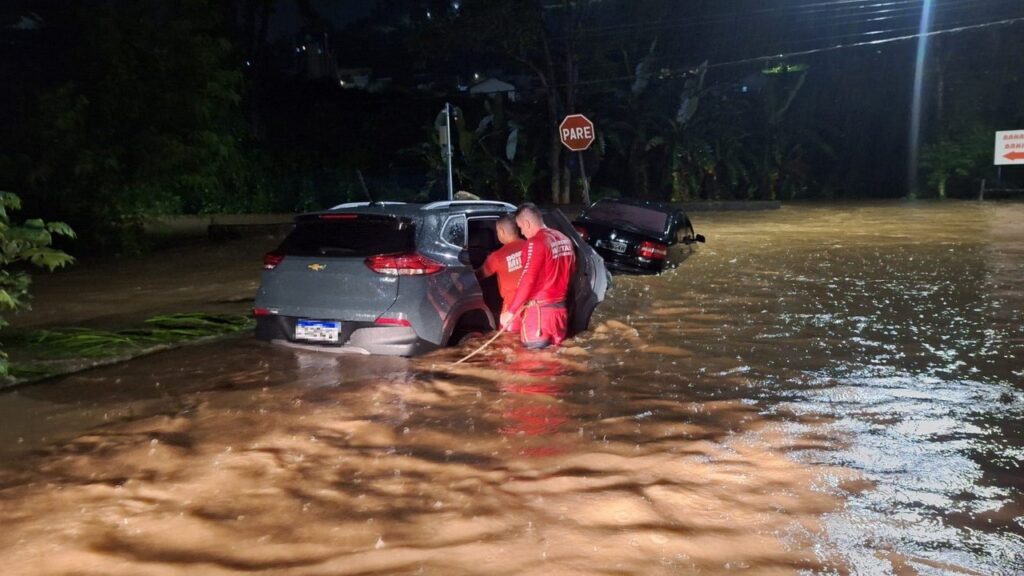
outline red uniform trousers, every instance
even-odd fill
[[[557,346],[561,344],[567,336],[568,320],[568,312],[564,302],[552,303],[542,303],[530,302],[524,308],[521,320],[521,340],[526,347],[535,349],[544,348],[550,345]]]

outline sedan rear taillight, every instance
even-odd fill
[[[284,254],[274,251],[276,252],[269,252],[264,255],[263,264],[263,270],[272,270],[276,268],[283,260],[285,258]]]
[[[638,255],[641,257],[656,260],[662,260],[666,258],[668,249],[667,245],[649,241],[643,241],[638,248]]]
[[[371,256],[365,260],[366,265],[375,272],[381,274],[398,276],[403,275],[427,275],[436,273],[444,269],[443,265],[416,253]]]
[[[589,241],[589,234],[588,230],[584,227],[579,225],[574,225],[573,227],[576,231],[582,238],[585,241]]]

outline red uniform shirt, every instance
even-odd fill
[[[503,302],[503,311],[507,310],[508,304],[514,295],[523,272],[523,251],[526,241],[519,239],[504,245],[488,256],[482,267],[482,276],[487,277],[496,274],[499,289]]]
[[[507,306],[507,311],[517,313],[527,302],[534,301],[544,303],[565,302],[575,265],[574,249],[570,239],[556,230],[542,227],[534,237],[526,241],[524,252],[524,271],[514,296]]]

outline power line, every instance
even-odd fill
[[[781,8],[774,8],[728,13],[712,16],[702,19],[682,18],[667,20],[648,21],[580,30],[579,36],[599,36],[628,31],[634,29],[652,29],[677,27],[689,27],[716,24],[732,23],[749,16],[766,15],[777,18],[792,17],[828,12],[828,9],[819,9],[807,10],[802,8],[808,6],[834,6],[834,2],[819,3]],[[871,8],[909,4],[921,5],[922,0],[895,0],[890,2],[877,3],[864,7]],[[841,10],[850,10],[857,7],[841,7],[831,10],[835,12]],[[858,15],[867,15],[875,13],[885,13],[881,10],[871,12],[863,12]],[[865,2],[870,0],[846,0],[850,2]]]
[[[887,9],[869,13],[854,15],[845,15],[834,18],[827,22],[810,25],[798,26],[794,29],[836,27],[854,25],[868,25],[872,23],[884,22],[902,19],[915,22],[919,22],[920,6],[909,6],[908,7]],[[990,0],[960,0],[948,2],[944,5],[936,6],[932,11],[936,16],[941,15],[948,16],[954,13],[971,10],[975,8],[977,4],[985,4]],[[866,18],[862,16],[875,16]]]
[[[709,69],[726,67],[799,57],[851,48],[881,45],[926,37],[955,34],[979,29],[1011,25],[1024,22],[1024,17],[1019,17],[976,24],[972,24],[928,32],[923,34],[911,34],[881,39],[841,44],[805,50],[760,56],[716,63],[707,65]],[[572,86],[583,86],[635,80],[637,76],[632,74],[615,77],[574,82]],[[690,66],[668,71],[667,76],[683,77],[691,74],[700,66]],[[566,82],[552,86],[558,88],[563,88],[569,86]]]
[[[835,41],[845,39],[867,38],[873,36],[894,34],[901,35],[906,32],[917,31],[919,27],[916,15],[908,15],[904,17],[892,17],[893,21],[900,18],[907,20],[908,26],[874,30],[865,30],[843,34],[836,34],[811,38],[804,38],[767,42],[765,46],[787,46]],[[952,5],[948,4],[942,9],[949,11],[942,20],[945,20],[944,24],[957,26],[982,23],[988,21],[975,19],[958,22],[950,22],[953,11],[971,10],[972,5],[987,0],[961,0],[960,4]],[[792,28],[788,32],[792,35],[806,34],[818,30],[825,30],[839,27],[837,23],[829,23],[821,24],[809,24]],[[857,22],[853,21],[846,24],[863,24],[868,21]],[[656,56],[655,59],[663,60],[668,56]],[[873,19],[880,22],[890,18],[883,18]],[[735,34],[740,37],[741,32]],[[723,44],[719,40],[717,44]]]
[[[913,34],[868,41],[836,45],[819,48],[768,56],[763,56],[714,64],[707,67],[715,68],[780,59],[803,56],[849,48],[879,45],[902,41],[957,33],[985,28],[1010,25],[1024,21],[1024,16],[996,21],[966,25],[924,33]]]
[[[789,45],[803,43],[819,42],[861,37],[872,36],[883,34],[899,34],[908,31],[912,31],[919,30],[920,24],[914,24],[896,28],[872,30],[867,30],[859,32],[811,38],[804,38],[796,40],[789,40],[775,43],[774,45]],[[957,23],[958,26],[986,23],[986,19],[975,18]]]
[[[877,38],[881,36],[899,39],[911,32],[917,33],[910,37],[916,37],[919,32],[919,24],[915,24],[903,27],[880,30],[867,30],[854,33],[808,38],[764,42],[763,46],[768,49],[779,47],[781,53],[794,50],[785,46],[802,45],[826,42],[833,42],[844,40],[841,44],[845,46],[858,43],[849,41],[864,38],[864,42],[884,40],[888,38]],[[950,29],[978,25],[987,25],[990,21],[974,19],[957,22],[944,22]],[[667,55],[656,55],[651,58],[652,61],[663,61],[673,57]],[[964,0],[962,6],[973,3],[979,0]],[[719,39],[716,44],[730,44]],[[805,30],[814,30],[819,28],[805,28]],[[799,28],[792,31],[795,33],[801,30]],[[634,75],[619,78],[636,77]]]
[[[610,35],[627,33],[641,29],[645,31],[688,28],[721,24],[729,24],[733,25],[763,23],[772,18],[782,18],[793,19],[811,14],[821,14],[830,20],[825,22],[818,22],[798,27],[803,29],[814,28],[825,28],[831,25],[847,25],[860,24],[880,20],[871,16],[885,17],[887,14],[896,20],[902,12],[908,20],[923,8],[923,0],[895,0],[887,2],[880,2],[835,8],[835,2],[830,2],[802,5],[803,6],[825,6],[830,8],[816,8],[812,10],[800,10],[801,6],[785,8],[775,8],[723,14],[701,19],[683,18],[641,22],[596,28],[582,29],[573,37],[577,39],[597,38]],[[978,5],[993,4],[992,0],[950,0],[945,3],[937,5],[933,10],[938,14],[971,9]],[[762,21],[750,16],[766,15]],[[559,36],[555,40],[571,38],[569,36]],[[846,0],[850,2],[864,2],[868,0]],[[1007,4],[996,0],[995,4]]]

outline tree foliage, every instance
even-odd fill
[[[240,143],[245,130],[240,108],[242,74],[233,60],[233,47],[218,30],[216,14],[208,0],[142,1],[135,2],[85,3],[71,13],[79,36],[77,52],[67,55],[72,77],[41,94],[33,133],[32,168],[27,177],[31,201],[42,208],[58,205],[91,240],[102,240],[107,234],[138,226],[145,215],[224,210],[246,187],[247,167]]]
[[[989,131],[979,128],[957,132],[955,136],[946,136],[933,140],[922,149],[920,163],[926,177],[926,184],[934,189],[937,198],[944,199],[948,196],[948,182],[954,178],[965,178],[980,172],[979,168],[986,167],[988,156],[991,152],[991,141]]]
[[[566,113],[586,113],[597,124],[597,141],[583,157],[594,190],[659,200],[758,199],[902,195],[906,171],[906,138],[913,42],[846,49],[766,62],[749,56],[768,53],[765,37],[790,42],[801,24],[781,21],[774,9],[740,13],[731,4],[689,0],[382,0],[342,31],[330,17],[342,11],[312,0],[84,0],[42,3],[32,20],[39,27],[6,46],[0,65],[23,81],[0,93],[0,117],[11,129],[0,132],[0,188],[19,190],[30,213],[70,223],[94,249],[130,251],[145,219],[164,214],[314,209],[363,195],[355,171],[360,170],[378,198],[440,197],[425,187],[441,173],[432,119],[447,99],[465,109],[455,170],[462,186],[484,196],[562,203],[581,200],[580,156],[561,147],[556,128]],[[937,38],[929,61],[922,168],[932,185],[955,197],[993,170],[985,161],[957,162],[954,147],[978,148],[971,135],[1019,125],[1024,119],[1014,98],[1024,82],[1016,57],[1024,41],[1009,27]],[[381,92],[344,89],[332,75],[309,76],[296,46],[321,37],[340,67],[375,68],[374,75],[394,75],[394,88]],[[516,100],[476,99],[454,87],[471,83],[474,73],[515,83],[520,89]],[[378,176],[402,171],[400,150],[415,150],[424,171],[393,186]],[[295,18],[294,37],[272,35],[276,14],[287,6]],[[0,17],[21,18],[4,7]]]
[[[75,238],[74,230],[63,222],[45,222],[41,219],[35,218],[19,223],[12,222],[10,213],[21,208],[21,199],[13,193],[0,191],[0,310],[5,313],[29,308],[29,292],[31,277],[26,268],[32,267],[43,268],[50,271],[74,263],[74,258],[62,251],[52,247],[55,237]],[[8,367],[6,354],[0,351],[0,375],[6,375]],[[0,329],[8,323],[0,315]]]

